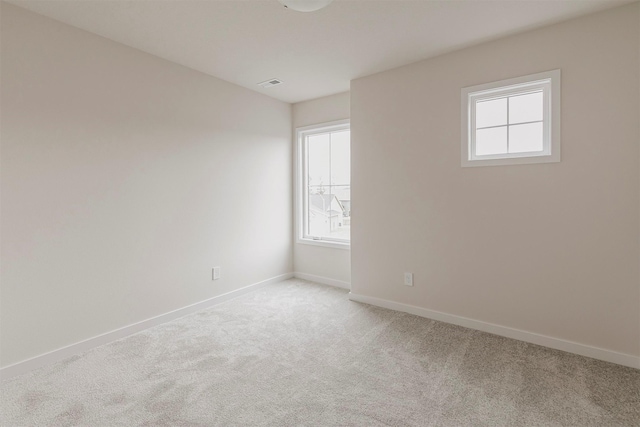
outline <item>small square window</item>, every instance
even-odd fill
[[[546,72],[462,89],[462,166],[489,166],[513,164],[560,162],[560,70]]]

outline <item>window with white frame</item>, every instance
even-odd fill
[[[470,87],[462,89],[462,166],[486,166],[510,164],[560,162],[560,69],[542,73]]]
[[[350,128],[348,119],[341,121],[306,127],[297,129],[297,228],[298,242],[349,249],[351,216],[350,161]]]

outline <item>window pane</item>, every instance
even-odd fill
[[[331,133],[331,185],[350,185],[350,130],[337,132]]]
[[[332,219],[332,227],[329,234],[331,238],[349,240],[350,238],[351,205],[350,188],[349,184],[344,186],[331,186],[331,192],[339,202],[338,205],[334,203],[333,210],[337,212]]]
[[[346,205],[350,203],[350,185],[345,185],[343,186],[332,186],[331,189],[333,194],[335,194],[338,199],[344,206],[346,210],[349,210],[349,206]]]
[[[330,134],[315,135],[308,136],[307,143],[308,179],[308,185],[330,185]]]
[[[322,237],[325,235],[325,223],[323,213],[325,209],[324,206],[324,194],[328,188],[316,186],[314,187],[308,187],[307,196],[307,232],[309,236]]]
[[[507,123],[507,98],[502,98],[493,100],[476,102],[476,129],[484,127],[506,125]]]
[[[543,94],[542,91],[534,93],[511,97],[509,99],[509,123],[511,124],[544,120],[543,119]]]
[[[350,234],[350,212],[346,212],[345,205],[339,200],[338,193],[350,205],[350,186],[341,186],[339,187],[308,187],[308,234],[313,237],[325,237],[349,240]]]
[[[305,222],[305,237],[326,240],[350,241],[350,133],[348,129],[330,132],[323,134],[311,135],[306,138],[307,149],[306,172],[308,178],[305,190],[306,201],[304,214]]]
[[[509,126],[509,153],[538,152],[543,150],[543,122],[528,124],[521,125]]]
[[[486,155],[501,154],[507,153],[507,126],[503,127],[476,130],[475,153],[476,156]]]

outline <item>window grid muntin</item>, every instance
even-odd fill
[[[309,137],[330,134],[329,149],[329,185],[323,187],[329,187],[331,193],[331,187],[350,186],[350,184],[345,184],[335,185],[331,184],[331,134],[350,130],[349,122],[336,125],[330,125],[300,132],[299,136],[302,165],[302,177],[301,181],[302,193],[302,211],[303,222],[301,225],[301,236],[303,240],[317,241],[350,245],[350,239],[342,239],[333,237],[319,236],[312,236],[309,231],[310,226],[309,191],[310,187],[320,187],[320,185],[309,185],[309,176],[308,172],[309,168]]]
[[[539,80],[474,92],[468,94],[468,118],[469,116],[468,129],[469,134],[468,141],[468,156],[470,161],[479,160],[487,160],[517,158],[547,156],[551,154],[551,116],[550,112],[551,100],[551,88],[552,82],[551,78],[547,78]],[[522,96],[539,92],[543,92],[543,120],[534,122],[538,123],[543,122],[543,150],[531,152],[524,152],[508,153],[509,145],[508,139],[509,137],[509,126],[527,124],[525,123],[509,124],[509,98],[518,96]],[[476,118],[476,106],[478,102],[484,102],[503,98],[507,98],[507,124],[494,126],[494,128],[501,127],[507,127],[507,152],[498,154],[480,155],[476,155],[476,132],[485,128],[475,128]]]
[[[516,154],[511,152],[510,151],[510,128],[514,126],[518,126],[537,123],[543,123],[544,128],[544,91],[540,89],[532,90],[507,96],[493,97],[489,99],[481,99],[475,101],[475,106],[477,109],[477,104],[501,99],[506,99],[506,124],[480,127],[475,126],[475,133],[479,130],[498,128],[506,128],[506,152],[497,154],[495,155]],[[529,95],[538,93],[543,93],[543,118],[540,120],[521,122],[511,122],[510,111],[510,102],[511,98]],[[531,154],[539,153],[544,151],[544,141],[542,150],[521,152],[518,153],[528,154],[533,153]],[[484,155],[477,155],[477,147],[474,143],[474,154],[477,158]],[[544,138],[544,131],[543,133],[543,140]]]

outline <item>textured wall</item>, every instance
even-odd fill
[[[1,362],[3,366],[290,271],[292,271],[291,106],[286,104],[4,3],[2,7],[2,189]],[[222,280],[211,282],[211,267],[222,267]]]
[[[299,272],[324,277],[349,283],[351,279],[350,251],[348,250],[300,244],[294,242],[294,270]],[[347,92],[299,103],[293,105],[293,127],[301,127],[350,118],[350,94]]]
[[[352,292],[399,302],[633,355],[640,355],[639,214],[639,38],[638,3],[513,36],[353,81],[351,87],[352,177],[354,209],[352,232]],[[460,167],[460,90],[464,87],[558,68],[562,69],[562,159],[561,163],[473,168]],[[402,272],[415,272],[415,287],[404,287]]]

